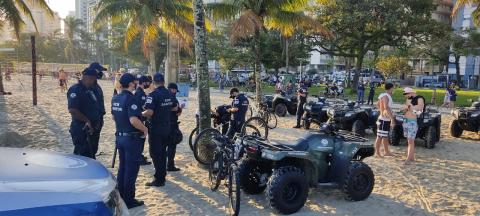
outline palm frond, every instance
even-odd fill
[[[213,3],[210,3],[205,5],[205,7],[206,13],[210,15],[213,19],[214,20],[230,20],[236,17],[240,13],[241,9],[237,5],[227,2],[217,2]]]
[[[132,41],[133,41],[136,36],[140,33],[140,27],[134,20],[134,18],[131,18],[128,23],[125,33],[124,47],[127,51],[128,49],[128,44]]]
[[[456,15],[462,6],[464,6],[468,4],[480,3],[480,1],[478,0],[457,0],[455,3],[454,7],[453,7],[451,16],[453,17],[456,16]]]
[[[23,20],[20,15],[20,12],[12,1],[4,1],[0,8],[3,14],[2,13],[2,18],[6,21],[14,28],[14,32],[17,39],[21,38],[19,33],[22,28],[25,24]]]
[[[29,7],[25,2],[26,1],[20,0],[15,0],[15,2],[18,8],[21,12],[22,13],[32,22],[35,29],[35,31],[39,32],[38,31],[38,30],[35,19],[34,18]],[[10,2],[12,1],[8,1],[6,2]]]
[[[36,5],[37,5],[42,9],[46,11],[48,16],[50,17],[54,17],[54,13],[50,8],[45,0],[28,0],[31,4]],[[16,0],[17,2],[22,1],[24,0]]]
[[[98,12],[94,20],[95,24],[94,24],[96,28],[97,28],[110,21],[114,22],[112,23],[117,23],[123,21],[129,15],[135,12],[135,10],[138,6],[139,5],[133,2],[121,1],[117,1],[113,2],[110,4],[106,4],[102,1],[100,1],[104,3],[100,5],[100,3],[97,8]]]
[[[472,12],[472,16],[474,24],[478,27],[480,27],[480,5]]]
[[[239,19],[238,19],[232,24],[232,28],[230,36],[230,40],[234,43],[235,43],[240,39],[248,38],[253,36],[256,32],[261,30],[263,27],[263,22],[261,18],[251,10],[246,10],[248,11],[243,12]]]

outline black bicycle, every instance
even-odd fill
[[[217,146],[213,154],[213,160],[209,168],[209,175],[210,187],[212,191],[216,191],[220,187],[221,181],[226,180],[226,184],[228,191],[229,202],[233,213],[232,215],[238,215],[240,210],[240,201],[241,197],[240,184],[240,177],[239,162],[243,156],[245,149],[243,142],[244,137],[258,137],[258,133],[257,134],[249,135],[238,138],[234,142],[230,140],[225,136],[218,136],[212,140]]]
[[[209,166],[213,160],[213,153],[217,146],[214,140],[215,138],[223,135],[219,130],[212,128],[208,128],[199,133],[196,137],[193,144],[193,149],[194,157],[201,165]],[[240,132],[235,135],[232,141],[236,140],[236,138],[248,135],[253,135],[268,139],[268,131],[269,129],[266,122],[262,118],[258,117],[252,117],[244,123]]]
[[[276,128],[278,123],[276,114],[269,109],[267,104],[266,102],[262,102],[259,107],[255,103],[251,103],[249,109],[249,116],[250,118],[255,117],[259,117],[264,119],[269,129],[273,129]],[[250,99],[254,100],[254,97],[249,96]]]

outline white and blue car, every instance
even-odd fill
[[[116,181],[114,177],[100,162],[84,157],[47,151],[13,148],[0,148],[0,215],[4,216],[57,215],[80,215],[121,216],[128,215],[128,211],[116,188]]]

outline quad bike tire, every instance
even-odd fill
[[[457,138],[461,136],[463,132],[463,130],[458,123],[458,120],[455,119],[451,121],[449,126],[450,134],[453,137],[457,137]]]
[[[279,103],[275,105],[274,110],[276,115],[281,117],[285,117],[287,113],[287,106],[283,103]]]
[[[346,195],[346,200],[353,201],[360,201],[366,199],[371,193],[373,189],[375,180],[373,172],[370,167],[366,164],[360,161],[354,161],[350,166],[348,170],[344,181],[343,190]]]
[[[352,132],[359,136],[364,137],[365,135],[365,125],[362,120],[358,119],[359,120],[354,121],[352,128]]]
[[[403,136],[403,129],[401,125],[396,125],[392,128],[391,129],[389,135],[389,141],[390,145],[394,146],[398,146],[400,144],[400,140]]]
[[[303,171],[297,167],[291,166],[284,166],[274,170],[272,175],[267,185],[266,194],[267,199],[271,208],[275,211],[282,214],[291,214],[296,212],[301,209],[304,205],[306,201],[308,195],[309,187],[306,177]]]
[[[292,108],[287,108],[287,110],[290,115],[296,115],[297,110],[297,106],[296,106]]]
[[[269,173],[269,167],[265,164],[254,160],[248,159],[242,161],[239,167],[241,187],[245,193],[250,194],[259,194],[263,192],[267,186],[266,182],[262,184],[262,176],[265,174],[271,175],[271,170]]]
[[[437,141],[437,130],[435,126],[429,126],[426,133],[425,142],[425,147],[428,149],[432,149],[434,148]]]

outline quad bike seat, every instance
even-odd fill
[[[292,149],[296,151],[304,151],[308,150],[309,145],[307,140],[303,139],[297,139],[299,140],[291,141],[271,141],[271,144],[279,146],[277,145],[279,145],[287,147]]]

